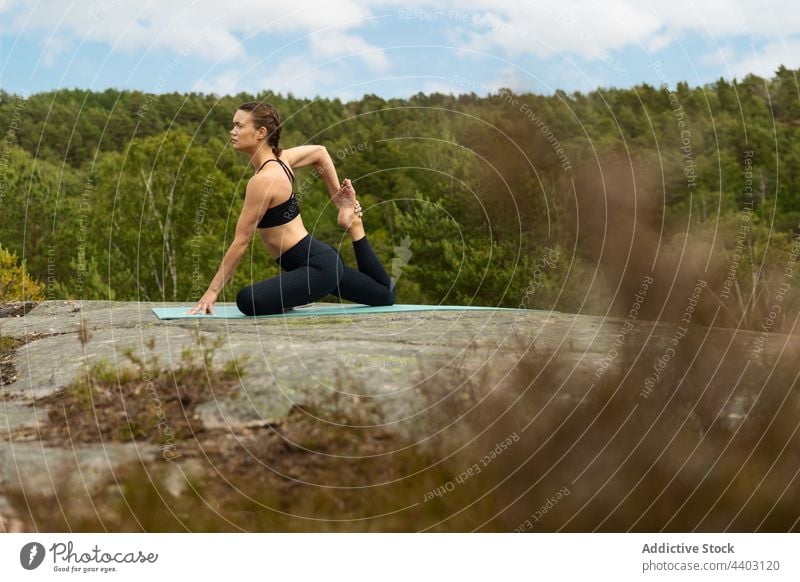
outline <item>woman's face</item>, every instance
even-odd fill
[[[241,110],[237,110],[233,119],[233,126],[230,133],[232,146],[234,149],[244,151],[253,151],[259,146],[266,135],[266,128],[262,128],[256,129],[249,112]]]

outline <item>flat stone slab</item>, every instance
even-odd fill
[[[197,333],[209,344],[217,338],[223,339],[215,354],[215,366],[234,360],[241,373],[241,395],[202,404],[197,412],[207,428],[234,427],[260,421],[273,421],[287,414],[293,405],[318,404],[343,389],[336,384],[344,377],[349,387],[346,395],[379,398],[385,417],[395,425],[416,411],[415,377],[425,373],[423,367],[443,367],[464,356],[466,347],[485,349],[474,358],[474,365],[483,365],[492,352],[501,350],[513,335],[512,326],[524,327],[526,336],[550,316],[544,312],[522,312],[494,311],[367,314],[357,317],[324,316],[285,319],[189,320],[160,321],[150,310],[151,306],[164,304],[62,301],[42,303],[22,318],[0,320],[3,334],[15,337],[49,333],[20,347],[17,352],[17,381],[5,387],[5,391],[19,401],[49,396],[84,376],[93,363],[104,360],[116,367],[130,368],[134,364],[124,355],[128,349],[148,367],[170,370],[180,365],[183,350],[197,351]],[[79,332],[83,325],[89,340],[82,344]]]
[[[220,337],[222,341],[215,354],[215,366],[234,360],[241,373],[241,395],[202,404],[197,412],[209,428],[232,427],[281,418],[295,405],[328,400],[335,391],[341,393],[340,378],[348,385],[347,395],[374,398],[380,403],[383,418],[396,425],[419,410],[414,387],[420,379],[456,361],[463,369],[474,371],[489,367],[499,379],[516,363],[507,354],[534,346],[559,351],[562,360],[593,374],[602,358],[607,356],[623,320],[543,311],[442,311],[267,319],[200,319],[159,321],[150,307],[175,307],[186,304],[97,301],[50,301],[40,304],[24,316],[0,319],[0,334],[15,337],[49,333],[17,349],[17,381],[3,388],[19,402],[47,396],[77,380],[95,361],[106,360],[116,367],[132,367],[124,351],[130,350],[147,365],[170,371],[180,364],[184,349],[197,350],[197,333],[209,344]],[[627,344],[655,347],[667,341],[673,332],[671,325],[640,321],[627,333]],[[12,422],[23,422],[24,407],[16,406],[11,410]],[[730,335],[729,330],[711,330],[710,339]],[[753,341],[755,332],[737,332],[744,341]],[[772,349],[780,348],[780,336],[767,340]],[[82,325],[89,334],[85,346],[79,336]],[[145,346],[154,341],[153,351]]]
[[[47,412],[43,408],[35,406],[31,403],[4,400],[0,402],[0,435],[9,434],[22,429],[29,428],[34,429],[47,421]]]
[[[619,319],[540,311],[441,311],[266,319],[204,319],[160,321],[150,308],[184,304],[93,301],[47,301],[21,316],[0,318],[0,335],[31,340],[16,350],[16,381],[1,388],[10,398],[0,399],[0,520],[7,505],[3,492],[22,488],[43,495],[54,495],[60,484],[88,492],[112,479],[120,465],[158,462],[158,448],[148,443],[80,445],[13,440],[13,433],[47,421],[46,412],[33,404],[82,378],[94,362],[105,361],[118,369],[136,367],[125,354],[128,350],[149,369],[172,370],[181,364],[184,350],[199,354],[198,333],[206,347],[221,338],[212,365],[221,367],[233,360],[239,373],[239,391],[232,396],[216,397],[198,405],[193,412],[205,429],[229,435],[247,427],[281,422],[295,406],[313,406],[320,414],[347,412],[349,406],[369,411],[368,421],[408,438],[428,437],[420,416],[429,402],[418,388],[423,384],[457,400],[459,387],[429,382],[442,369],[453,366],[484,381],[491,390],[514,368],[519,353],[525,350],[559,351],[559,361],[573,372],[591,379],[612,348],[624,321]],[[649,361],[662,350],[674,333],[674,325],[639,321],[626,333],[626,346],[635,346]],[[749,400],[731,399],[723,413],[730,431],[735,430],[751,405]],[[764,339],[763,359],[770,360],[789,339],[776,335]],[[731,330],[708,330],[706,341],[731,342]],[[756,332],[735,332],[736,341],[746,345],[760,337]],[[558,398],[580,402],[583,394],[559,393]],[[180,490],[181,480],[175,476],[174,490]]]

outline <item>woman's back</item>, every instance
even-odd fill
[[[258,190],[263,191],[266,199],[265,204],[269,206],[264,212],[258,224],[257,232],[273,258],[277,258],[284,251],[293,246],[308,234],[301,217],[300,212],[299,201],[293,188],[294,175],[288,165],[279,158],[270,158],[264,162],[251,180],[256,181]]]

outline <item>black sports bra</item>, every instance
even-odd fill
[[[268,208],[256,228],[266,228],[278,226],[285,224],[297,217],[300,213],[299,203],[293,190],[290,197],[284,202],[275,206]],[[269,162],[276,161],[282,166],[285,172],[292,182],[294,182],[294,177],[287,165],[281,159],[270,159],[265,161],[256,172],[256,174]]]

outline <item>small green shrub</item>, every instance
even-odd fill
[[[45,299],[44,293],[45,285],[31,278],[26,269],[24,260],[19,265],[16,254],[10,252],[0,245],[0,303],[15,301],[41,301]]]

